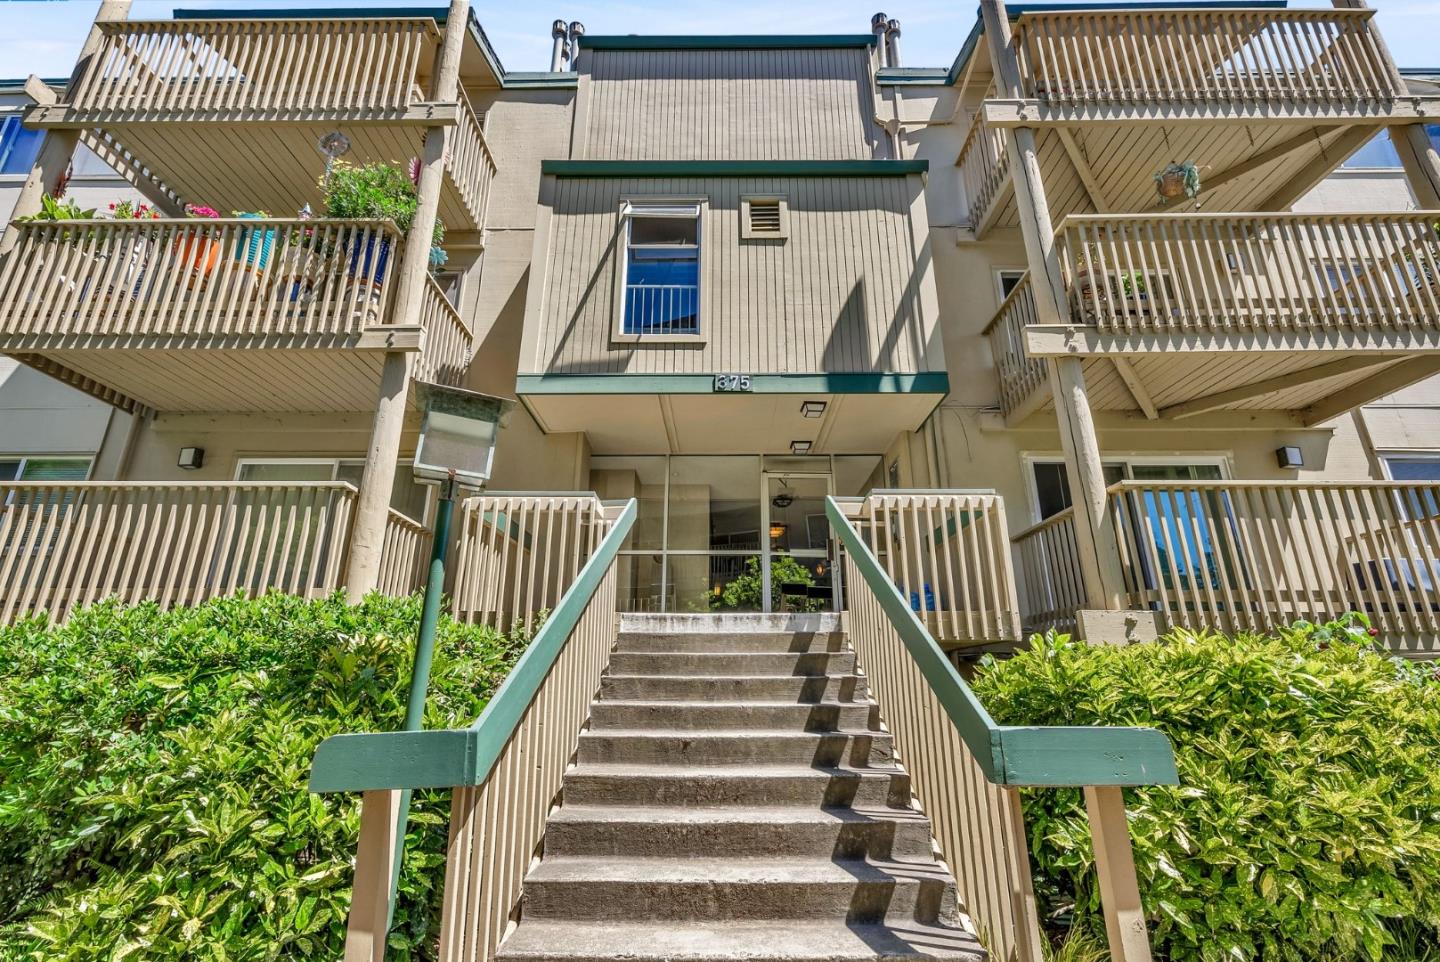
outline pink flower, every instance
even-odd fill
[[[190,204],[186,206],[185,211],[190,217],[197,218],[207,218],[212,219],[221,217],[219,213],[216,209],[208,206]]]

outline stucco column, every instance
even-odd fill
[[[1120,606],[1124,582],[1113,522],[1107,509],[1101,455],[1088,400],[1081,363],[1078,358],[1052,359],[1048,366],[1057,420],[1064,452],[1071,500],[1075,510],[1075,534],[1088,607],[1113,610]],[[1065,289],[1033,129],[1011,127],[1005,138],[1012,174],[1017,211],[1026,249],[1038,321],[1045,325],[1068,324]],[[999,95],[1018,100],[1022,95],[1021,76],[1011,43],[1009,20],[1003,0],[982,0],[981,8]]]
[[[47,131],[40,150],[30,172],[17,197],[9,222],[0,241],[0,255],[8,254],[17,241],[18,232],[13,225],[14,218],[31,216],[41,211],[43,195],[54,192],[77,148],[81,131],[77,129],[52,129]],[[98,51],[103,36],[98,24],[127,19],[132,0],[105,0],[99,6],[91,28],[82,46],[69,82],[71,87],[85,71],[91,57]]]
[[[408,352],[386,353],[374,420],[352,528],[346,581],[347,593],[353,603],[376,587],[405,417],[414,357]],[[417,210],[407,233],[393,307],[393,324],[417,324],[429,267],[429,259],[451,133],[449,127],[437,126],[426,129],[417,187]],[[447,104],[458,100],[460,55],[468,28],[469,0],[451,0],[432,92],[433,100]]]

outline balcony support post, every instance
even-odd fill
[[[43,196],[54,193],[68,168],[82,134],[81,129],[51,129],[46,131],[41,148],[29,174],[18,195],[0,243],[0,256],[8,254],[18,241],[18,231],[13,225],[13,219],[35,215],[41,210]],[[126,20],[132,0],[103,0],[96,13],[92,27],[83,44],[69,82],[72,87],[88,66],[88,61],[101,46],[102,34],[98,25],[104,22]]]
[[[1413,124],[1389,128],[1391,139],[1400,157],[1407,179],[1421,209],[1428,210],[1440,209],[1440,154],[1430,139],[1424,124]]]
[[[1124,580],[1116,537],[1107,502],[1101,457],[1080,358],[1054,358],[1048,366],[1056,415],[1066,461],[1071,500],[1076,509],[1075,530],[1087,607],[1116,611],[1122,604]],[[1037,319],[1043,326],[1067,323],[1065,284],[1056,245],[1033,128],[1006,128],[1005,138],[1014,184],[1016,204],[1030,269]],[[1009,18],[1003,0],[982,0],[981,9],[1000,95],[1016,99],[1022,96],[1020,70],[1011,41]]]
[[[346,588],[352,603],[376,587],[413,367],[412,355],[395,351],[386,354],[371,440],[362,477],[350,547]],[[417,208],[405,240],[394,303],[394,324],[418,324],[443,181],[444,164],[449,146],[450,128],[437,126],[426,129],[417,187]],[[469,0],[451,0],[432,95],[437,102],[453,103],[458,99],[460,57],[468,28]]]

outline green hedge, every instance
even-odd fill
[[[1325,626],[1299,625],[1274,637],[1176,633],[1156,644],[1123,647],[1083,646],[1052,635],[1012,659],[981,665],[974,687],[985,705],[1001,723],[1053,725],[1146,725],[1165,731],[1174,744],[1182,786],[1126,790],[1141,888],[1159,958],[1175,960],[1261,960],[1265,962],[1440,959],[1440,684],[1431,665],[1407,665],[1372,652],[1361,622]],[[1022,793],[1038,888],[1057,919],[1073,914],[1080,927],[1102,931],[1088,828],[1078,790],[1035,790]]]
[[[99,604],[57,628],[39,619],[0,630],[0,960],[256,960],[340,958],[358,826],[358,797],[307,794],[308,763],[319,740],[338,732],[395,729],[402,718],[420,602],[372,597],[352,608],[340,596],[315,602],[274,593],[256,600],[229,598],[178,611]],[[521,642],[444,619],[441,625],[426,725],[438,728],[475,719],[518,653]],[[390,958],[430,958],[447,823],[448,794],[417,794]]]

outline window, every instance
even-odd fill
[[[789,233],[789,212],[787,199],[781,196],[763,196],[747,195],[741,197],[741,239],[785,239]]]
[[[1026,271],[1022,269],[1000,269],[996,274],[1000,300],[1002,301],[1009,296],[1025,275]]]
[[[358,489],[363,473],[364,461],[359,459],[268,459],[241,461],[236,472],[238,481],[280,484],[309,481],[346,481]],[[390,501],[391,508],[416,521],[424,522],[429,488],[414,479],[409,462],[402,462],[397,468]]]
[[[1440,455],[1407,454],[1383,456],[1383,462],[1390,480],[1416,483],[1416,488],[1397,490],[1396,496],[1404,517],[1411,518],[1433,517],[1440,514],[1440,495],[1435,488],[1423,486],[1430,482],[1440,482]]]
[[[633,337],[660,336],[693,336],[699,334],[699,291],[700,203],[691,202],[678,204],[626,205],[622,213],[625,223],[624,304],[622,334]]]
[[[44,135],[44,131],[28,129],[22,126],[19,114],[12,114],[0,118],[0,174],[28,174],[38,154]]]
[[[92,460],[87,457],[11,457],[0,459],[0,481],[36,481],[55,482],[88,480]]]

